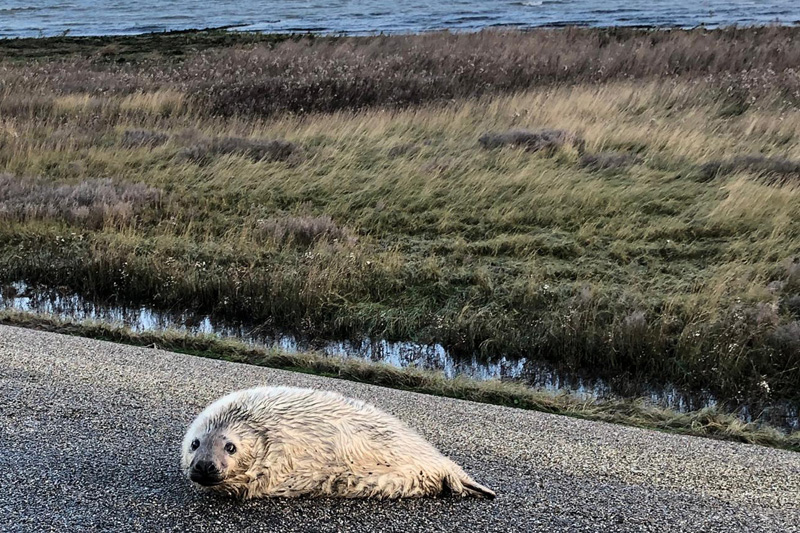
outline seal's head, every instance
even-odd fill
[[[253,478],[249,473],[256,463],[258,452],[261,448],[259,436],[241,417],[242,412],[236,409],[212,409],[213,405],[198,416],[185,435],[182,446],[181,468],[186,476],[193,482],[201,487],[236,495]]]

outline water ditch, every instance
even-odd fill
[[[800,430],[800,406],[781,403],[766,405],[743,402],[721,402],[708,392],[684,391],[669,385],[655,386],[625,378],[612,381],[560,369],[550,364],[530,358],[485,357],[479,354],[455,354],[441,345],[412,342],[398,342],[372,338],[328,340],[312,339],[286,332],[268,331],[258,325],[231,321],[186,310],[155,309],[147,306],[122,305],[88,299],[80,295],[46,287],[33,287],[23,282],[0,285],[0,309],[42,314],[76,322],[89,320],[125,326],[135,332],[158,332],[172,330],[195,334],[207,334],[236,339],[250,345],[266,348],[276,348],[289,353],[312,351],[327,356],[345,357],[385,363],[401,368],[412,367],[441,372],[448,377],[464,376],[480,380],[511,380],[524,383],[532,388],[555,393],[568,393],[588,401],[636,397],[642,397],[655,404],[682,412],[686,412],[721,404],[724,408],[735,411],[745,422],[760,419],[790,431]]]

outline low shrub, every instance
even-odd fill
[[[93,228],[101,227],[108,221],[125,223],[130,221],[136,212],[146,207],[152,207],[159,203],[162,197],[162,190],[139,183],[115,183],[109,179],[83,181],[77,184],[53,184],[40,179],[25,179],[6,174],[0,176],[0,220],[24,221],[34,219],[45,219],[60,220]]]
[[[281,244],[293,243],[294,244],[307,245],[320,241],[345,240],[348,236],[348,232],[336,224],[334,220],[327,215],[319,216],[290,216],[279,218],[271,218],[257,221],[257,228],[263,235]]]
[[[723,160],[710,161],[702,165],[699,170],[700,178],[706,181],[738,171],[747,171],[763,175],[771,183],[784,183],[790,179],[800,179],[800,161],[792,160],[781,157],[773,157],[756,154],[755,155],[739,156]]]
[[[226,137],[200,141],[196,144],[184,148],[178,153],[179,158],[198,163],[206,163],[215,155],[221,154],[225,155],[230,154],[241,155],[253,161],[285,161],[298,152],[298,147],[293,143],[281,140],[258,140],[234,137]]]
[[[484,149],[493,149],[508,146],[516,148],[523,148],[528,151],[534,152],[543,151],[555,151],[569,144],[582,153],[586,142],[578,136],[565,130],[549,129],[542,129],[537,131],[521,130],[513,130],[506,132],[489,132],[481,136],[478,141]]]

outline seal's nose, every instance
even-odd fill
[[[190,475],[191,480],[203,486],[209,486],[219,484],[222,480],[221,474],[217,467],[210,461],[201,460],[196,462],[192,468]]]

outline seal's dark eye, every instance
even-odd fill
[[[191,444],[191,450],[193,451],[199,448],[200,443],[198,439],[194,439]]]
[[[232,443],[229,442],[225,444],[224,449],[227,453],[233,455],[236,451],[236,446]]]

